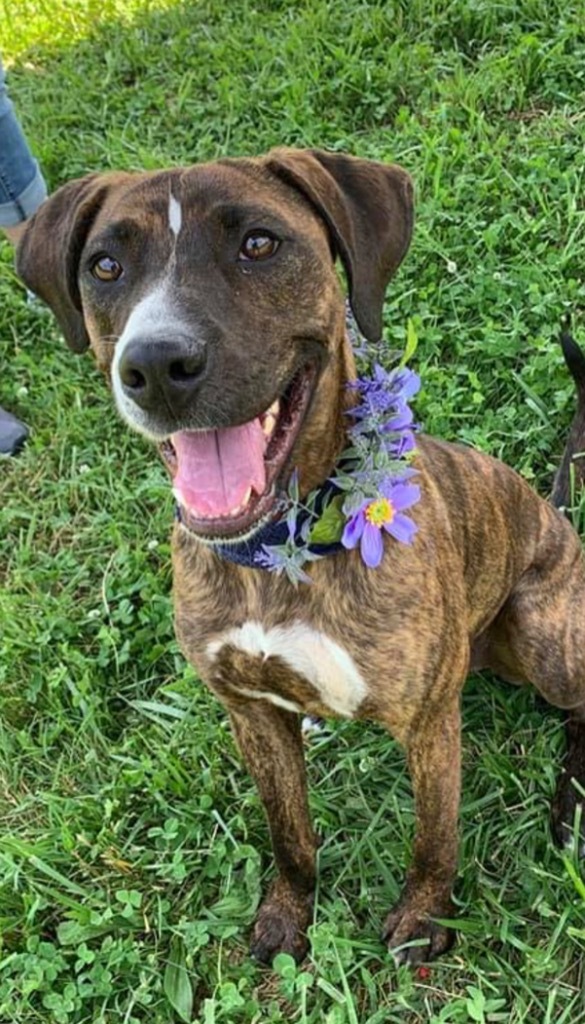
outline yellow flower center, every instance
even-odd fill
[[[372,524],[380,527],[391,522],[394,516],[394,510],[390,501],[385,498],[380,498],[368,505],[365,511],[366,519]]]

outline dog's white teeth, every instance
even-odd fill
[[[270,438],[273,432],[276,425],[276,417],[271,413],[267,413],[262,423],[262,429],[266,437]]]
[[[280,399],[276,399],[266,412],[262,418],[262,428],[264,433],[267,438],[270,438],[275,428],[280,411]]]
[[[231,509],[229,511],[225,516],[232,517],[235,515],[244,511],[248,503],[252,493],[252,489],[253,488],[249,487],[244,495],[243,499],[238,505]]]
[[[243,497],[241,502],[236,506],[232,508],[227,512],[221,514],[220,518],[224,518],[228,519],[245,511],[252,494],[252,487],[249,487]],[[213,520],[219,517],[217,513],[206,513],[199,510],[193,510],[199,520],[204,520],[208,519]],[[179,504],[184,504],[182,495],[178,489],[173,489],[173,493]]]
[[[270,438],[274,430],[280,410],[280,399],[276,399],[261,418],[261,423],[263,431],[266,437]]]
[[[234,514],[236,512],[240,512],[244,510],[248,503],[250,499],[252,492],[252,487],[250,486],[247,490],[238,506],[234,509],[232,509],[230,514]]]

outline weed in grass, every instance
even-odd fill
[[[222,712],[180,657],[172,634],[168,537],[172,508],[164,475],[147,446],[117,422],[105,387],[91,363],[68,355],[50,317],[27,305],[6,245],[0,253],[0,398],[32,426],[31,441],[20,459],[0,464],[0,678],[1,684],[0,1019],[8,1024],[163,1024],[190,1019],[205,1024],[349,1024],[506,1022],[510,1024],[585,1023],[583,894],[581,868],[552,849],[547,828],[548,806],[562,747],[560,719],[531,694],[479,677],[469,683],[464,702],[465,749],[458,943],[452,954],[423,972],[396,971],[377,939],[380,922],[399,890],[412,838],[413,811],[402,755],[381,731],[347,723],[331,725],[308,748],[313,815],[324,838],[311,959],[300,968],[280,957],[271,973],[247,960],[245,939],[267,877],[268,836],[256,793],[238,761]],[[409,318],[419,338],[416,360],[425,386],[418,409],[427,429],[501,455],[545,491],[571,416],[572,389],[555,342],[561,317],[571,308],[579,335],[585,301],[583,182],[585,62],[585,14],[582,3],[556,0],[393,0],[297,0],[126,0],[3,0],[0,34],[14,98],[51,186],[94,169],[155,167],[265,150],[274,144],[319,145],[404,164],[416,179],[418,216],[414,245],[387,297],[386,332],[389,348],[403,347]],[[576,498],[576,522],[583,531],[585,503]]]

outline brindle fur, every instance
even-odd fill
[[[295,588],[281,576],[228,564],[179,524],[172,532],[176,629],[184,653],[228,710],[236,741],[258,787],[270,825],[277,877],[259,912],[252,939],[252,952],[266,962],[282,950],[300,959],[306,951],[315,880],[316,839],[310,822],[299,714],[241,692],[270,693],[316,715],[332,715],[321,694],[279,656],[259,657],[219,638],[250,620],[266,629],[301,621],[329,637],[347,652],[365,680],[367,692],[353,716],[381,723],[406,749],[416,805],[415,850],[402,895],[385,922],[383,936],[391,949],[422,938],[429,943],[402,949],[401,958],[413,964],[447,950],[453,934],[435,919],[452,916],[451,892],[456,871],[460,765],[460,694],[470,669],[490,668],[513,682],[531,682],[550,703],[569,712],[567,761],[555,796],[554,827],[559,842],[567,838],[578,799],[571,778],[585,785],[585,567],[579,539],[565,518],[505,465],[473,450],[421,436],[415,461],[423,496],[412,513],[420,529],[411,548],[386,538],[387,551],[379,570],[367,570],[357,551],[339,553],[311,565],[312,585]],[[166,409],[170,430],[242,423],[267,408],[297,365],[311,354],[321,367],[313,401],[292,454],[304,493],[328,477],[345,441],[346,382],[354,377],[353,357],[344,333],[344,308],[331,254],[340,256],[348,274],[352,306],[369,339],[379,336],[384,288],[408,246],[412,224],[412,195],[407,175],[400,169],[328,154],[277,150],[266,157],[143,175],[99,175],[66,185],[35,216],[18,255],[21,275],[53,307],[73,348],[91,345],[102,369],[109,373],[115,343],[130,312],[168,264],[175,244],[174,285],[197,333],[206,343],[210,367],[192,406],[179,416]],[[224,256],[241,234],[252,206],[260,223],[277,221],[291,246],[273,267],[246,276]],[[102,288],[90,280],[85,263],[96,245],[120,251],[127,270],[122,287]],[[582,397],[556,496],[566,484],[569,462],[585,438],[583,365],[576,355],[573,369]],[[180,198],[185,226],[174,242],[165,219],[170,188]]]

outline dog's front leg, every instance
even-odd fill
[[[385,921],[383,938],[399,963],[415,964],[432,959],[447,950],[453,942],[453,932],[434,921],[436,917],[453,917],[451,894],[457,866],[458,832],[458,814],[460,790],[460,717],[458,695],[443,707],[436,705],[424,712],[424,717],[416,721],[407,750],[408,760],[415,798],[416,830],[412,862],[401,897]],[[415,940],[425,940],[424,944],[397,949]]]
[[[305,956],[308,946],[306,931],[311,922],[316,870],[316,840],[309,817],[306,775],[299,715],[274,706],[265,700],[251,700],[230,711],[232,726],[239,749],[258,788],[268,820],[278,875],[260,909],[254,928],[251,943],[251,953],[259,960],[270,963],[278,952],[287,952],[300,961]]]

